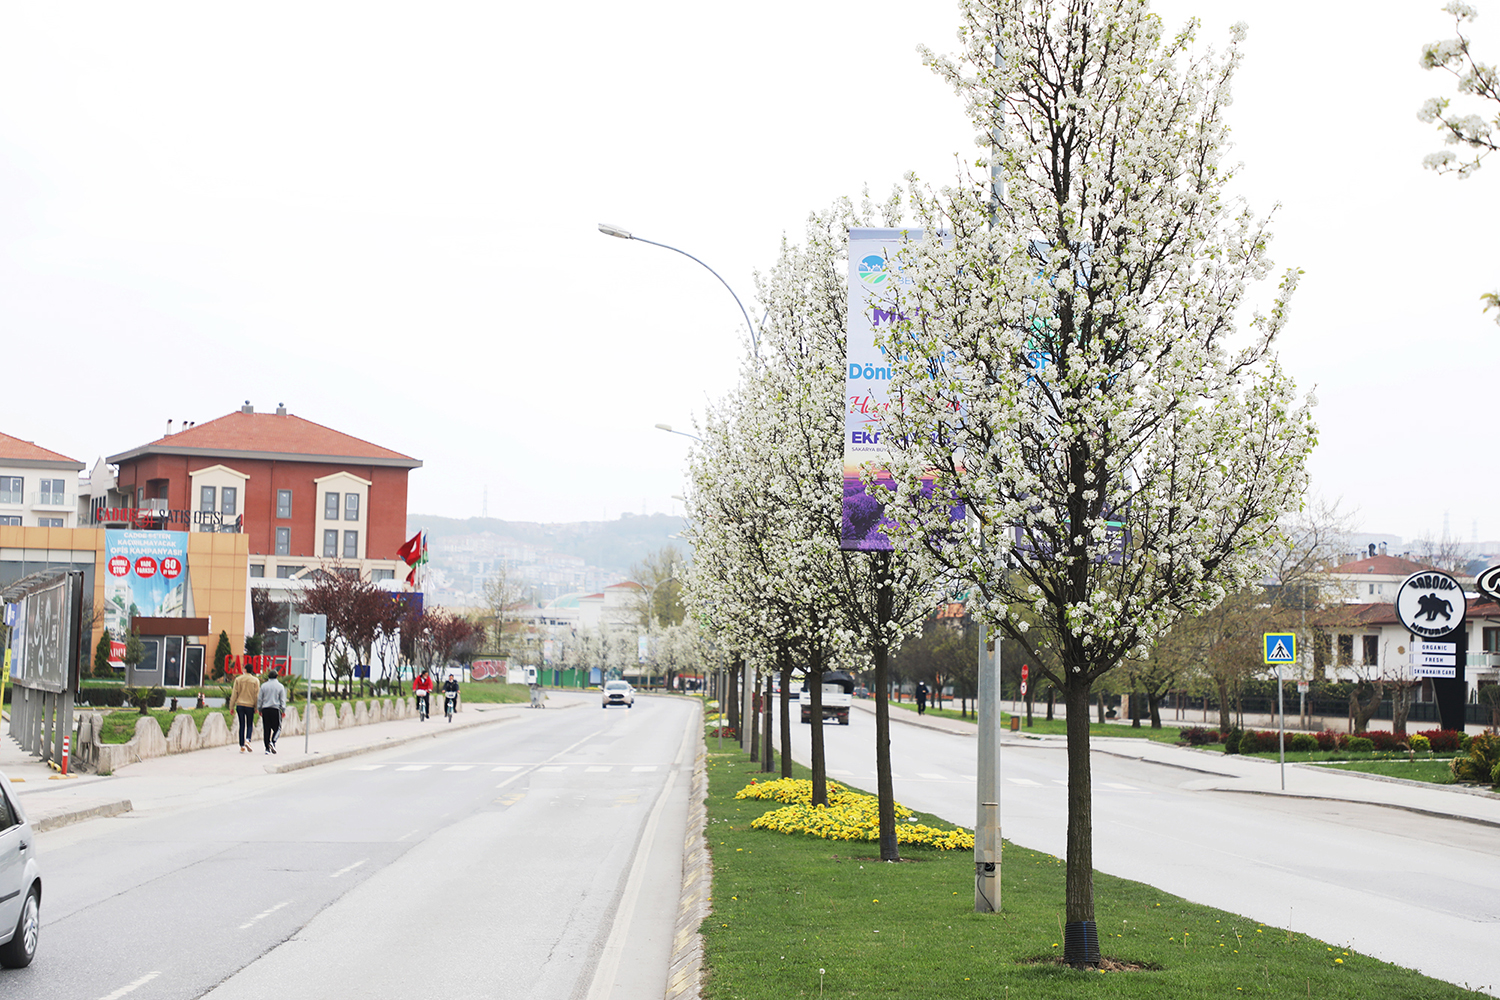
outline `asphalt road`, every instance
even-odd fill
[[[662,996],[681,876],[682,836],[695,745],[697,706],[677,699],[641,698],[634,709],[601,711],[595,699],[571,709],[519,713],[510,721],[281,775],[250,775],[187,804],[93,821],[39,836],[46,888],[39,956],[30,969],[0,971],[0,997],[88,1000],[271,997],[592,998],[606,996]]]
[[[1500,965],[1494,946],[1500,927],[1500,829],[1457,820],[1350,802],[1306,800],[1212,790],[1221,781],[1213,774],[1094,753],[1095,868],[1279,927],[1288,927],[1471,988],[1500,992]],[[972,828],[975,821],[976,739],[900,724],[893,709],[892,746],[895,795],[903,804]],[[1001,826],[1008,841],[1059,856],[1065,853],[1066,793],[1065,751],[1059,743],[1042,744],[1007,736],[1002,745]],[[855,710],[849,726],[824,725],[829,777],[874,792],[874,715]],[[794,726],[795,758],[805,763],[810,757],[809,726]],[[1212,769],[1212,757],[1184,754],[1185,764]],[[1289,768],[1289,788],[1295,788],[1299,773]]]

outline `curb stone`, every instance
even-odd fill
[[[42,818],[32,823],[32,829],[37,833],[47,832],[92,818],[101,818],[113,816],[132,811],[132,803],[127,799],[115,801],[53,814]]]
[[[706,838],[707,750],[701,739],[692,777],[686,837],[684,845],[683,880],[674,931],[665,1000],[701,996],[703,947],[699,928],[709,912],[712,881],[712,862]]]

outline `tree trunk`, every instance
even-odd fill
[[[811,729],[812,781],[812,804],[827,806],[828,802],[825,749],[822,719],[822,696],[823,650],[821,644],[815,644],[810,658],[807,680],[810,707],[809,722]]]
[[[728,722],[737,734],[742,733],[739,685],[744,664],[742,656],[737,655],[733,658],[731,668],[728,672],[725,685],[727,698]],[[725,703],[721,700],[721,726],[723,722]]]
[[[1046,721],[1054,721],[1055,712],[1056,690],[1049,685],[1047,692],[1047,708]],[[1085,714],[1086,712],[1086,704],[1085,706]]]
[[[1098,725],[1106,725],[1106,712],[1104,695],[1102,691],[1096,694],[1097,714]]]
[[[1065,914],[1068,924],[1094,920],[1094,899],[1092,877],[1092,818],[1090,740],[1088,716],[1090,683],[1081,679],[1081,675],[1070,672],[1065,681],[1064,694],[1066,713],[1068,773],[1067,802]]]
[[[1405,736],[1407,731],[1406,726],[1410,707],[1414,698],[1416,685],[1410,682],[1398,682],[1393,685],[1392,699],[1393,703],[1393,734]]]
[[[775,755],[773,743],[774,721],[774,671],[768,670],[766,674],[766,679],[764,693],[764,709],[763,714],[764,724],[762,768],[763,773],[772,773],[775,769]]]
[[[895,827],[894,794],[891,766],[889,705],[883,696],[876,706],[876,752],[880,857],[882,861],[900,861],[900,856]],[[870,649],[875,668],[878,690],[886,692],[890,681],[889,645],[885,637],[885,628],[893,616],[894,588],[890,570],[891,555],[889,551],[871,552],[871,561],[877,584],[875,625],[877,629]]]
[[[761,694],[759,688],[759,672],[757,669],[748,679],[751,684],[751,717],[745,721],[750,734],[749,755],[752,762],[759,762],[761,758]]]
[[[781,690],[779,707],[781,726],[781,737],[783,750],[781,758],[781,778],[791,778],[793,761],[790,753],[791,741],[790,700],[790,691],[792,683],[792,666],[790,656],[783,653],[781,671]]]
[[[1141,723],[1140,700],[1138,693],[1133,691],[1128,695],[1129,703],[1129,709],[1131,724],[1132,728],[1140,728]]]
[[[1351,718],[1354,732],[1363,732],[1367,730],[1369,721],[1374,714],[1382,699],[1384,691],[1384,680],[1375,680],[1372,685],[1372,693],[1368,701],[1362,704],[1359,699],[1357,686],[1351,690],[1349,699]]]
[[[1160,712],[1160,708],[1161,696],[1160,692],[1148,692],[1147,697],[1149,715],[1152,729],[1159,730],[1163,728]]]
[[[1219,710],[1220,720],[1219,729],[1221,733],[1227,733],[1232,727],[1230,712],[1230,704],[1227,678],[1220,677],[1215,680],[1219,695]]]

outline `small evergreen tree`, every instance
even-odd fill
[[[95,648],[91,676],[98,678],[109,677],[113,674],[109,658],[112,642],[112,636],[110,630],[105,628]]]
[[[224,678],[227,672],[228,661],[233,655],[231,645],[225,631],[221,631],[213,658],[211,677],[215,680],[220,680]]]

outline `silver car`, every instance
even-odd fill
[[[621,680],[613,680],[605,683],[602,693],[602,703],[601,707],[606,709],[612,705],[623,705],[628,708],[633,707],[634,694],[632,686],[628,682]]]
[[[42,888],[40,870],[36,858],[34,833],[19,804],[9,791],[9,781],[0,773],[0,966],[15,968],[27,967],[34,957],[38,945]]]

